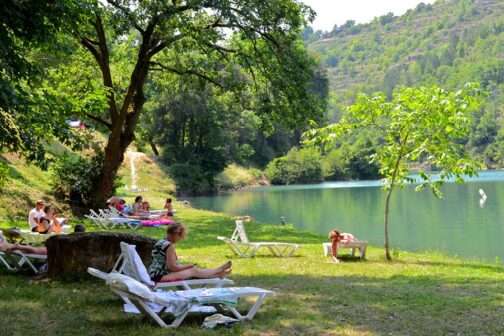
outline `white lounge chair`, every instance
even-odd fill
[[[247,236],[242,220],[236,220],[235,223],[236,227],[230,239],[228,238],[219,236],[218,239],[224,241],[237,256],[244,257],[254,257],[261,248],[267,248],[274,256],[281,257],[289,257],[293,255],[299,247],[299,244],[276,242],[250,242]]]
[[[354,251],[359,250],[360,259],[364,259],[366,255],[366,252],[368,243],[367,241],[353,240],[354,241],[344,242],[339,242],[338,245],[338,249],[346,248],[352,250],[352,257],[354,257],[356,252]],[[332,243],[323,243],[323,247],[324,255],[327,256],[332,255]]]
[[[125,217],[121,217],[120,213],[115,209],[101,209],[96,212],[90,208],[90,214],[84,216],[92,221],[95,225],[105,230],[117,228],[121,227],[130,229],[135,230],[142,226],[140,221],[138,220]]]
[[[47,261],[47,255],[31,254],[26,254],[20,251],[14,251],[9,253],[0,252],[0,264],[2,264],[10,271],[16,271],[26,265],[36,274],[39,274],[39,269],[33,264],[37,261],[43,262]],[[12,260],[9,264],[8,260]]]
[[[232,280],[225,278],[195,279],[156,283],[151,280],[147,270],[136,250],[135,245],[131,245],[121,241],[120,245],[121,249],[121,253],[112,270],[111,273],[108,273],[89,267],[87,272],[96,277],[106,280],[109,274],[115,273],[123,273],[148,286],[154,289],[174,287],[181,287],[188,290],[196,286],[207,286],[220,287],[233,284]]]
[[[274,293],[271,291],[253,287],[241,287],[197,289],[178,291],[154,291],[145,285],[128,276],[117,273],[112,273],[107,276],[106,281],[112,291],[122,298],[126,298],[128,302],[124,306],[125,312],[141,312],[149,316],[163,328],[175,328],[179,326],[189,312],[202,312],[211,313],[215,312],[214,305],[225,306],[238,320],[252,320],[266,297]],[[256,300],[246,314],[242,315],[235,307],[238,300],[245,297],[256,297]],[[167,324],[161,317],[161,313],[168,313],[176,318],[171,323]]]

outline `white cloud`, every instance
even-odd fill
[[[402,15],[409,9],[415,8],[421,2],[433,4],[434,0],[299,0],[308,5],[317,12],[316,19],[312,25],[315,30],[332,30],[334,24],[341,25],[348,20],[354,20],[359,23],[363,23],[370,22],[374,17],[384,15],[391,12],[395,15]]]

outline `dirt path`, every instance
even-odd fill
[[[143,153],[134,151],[128,151],[130,150],[126,151],[125,156],[126,160],[129,160],[130,165],[131,179],[131,183],[130,190],[133,191],[138,191],[139,189],[137,183],[137,176],[135,162],[138,158],[141,158],[147,156]]]

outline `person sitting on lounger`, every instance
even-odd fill
[[[331,231],[330,230],[328,237],[331,240],[332,244],[331,248],[332,250],[332,256],[333,262],[338,263],[339,263],[339,259],[337,257],[338,248],[338,244],[341,242],[350,242],[355,240],[355,238],[352,234],[340,232],[340,231],[335,229]]]
[[[57,233],[61,233],[62,231],[62,224],[58,218],[56,216],[55,208],[49,205],[44,208],[45,215],[41,220],[41,224],[38,231],[36,232],[43,233],[50,233],[52,232]]]
[[[143,201],[142,204],[142,212],[148,215],[150,212],[150,203],[147,201]]]
[[[166,208],[166,216],[169,217],[173,217],[173,207],[172,200],[171,198],[167,198],[164,207],[165,210]]]
[[[45,215],[44,210],[43,212],[44,206],[44,201],[42,200],[38,200],[35,207],[29,213],[28,221],[30,226],[30,229],[34,232],[38,232],[41,220]]]
[[[149,267],[149,274],[152,280],[156,282],[165,282],[189,279],[190,278],[205,278],[224,277],[231,273],[231,260],[218,267],[213,269],[205,269],[199,268],[194,265],[182,265],[177,262],[176,243],[185,238],[186,230],[184,226],[180,223],[175,223],[167,227],[167,234],[166,239],[160,240],[155,244],[152,253],[152,261]]]
[[[142,196],[137,196],[133,205],[132,206],[132,214],[136,216],[137,216],[142,212],[143,206],[143,200]]]
[[[0,252],[4,252],[8,253],[11,252],[18,251],[29,254],[32,254],[47,255],[47,248],[45,247],[33,247],[28,245],[14,244],[8,243],[5,239],[2,233],[0,231]]]

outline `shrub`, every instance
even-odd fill
[[[213,192],[215,189],[213,178],[213,174],[205,174],[202,168],[198,165],[187,163],[178,163],[171,166],[169,170],[171,176],[175,181],[177,188],[177,194],[195,195],[199,195]]]
[[[286,156],[275,159],[269,163],[266,169],[266,174],[272,184],[312,183],[323,181],[321,158],[320,152],[314,148],[305,148],[301,149],[293,148],[288,152]]]
[[[262,173],[260,170],[252,168],[246,168],[235,164],[231,164],[225,168],[225,170],[218,175],[215,180],[217,185],[218,189],[225,190],[243,188],[243,187],[253,185],[258,183],[258,180],[262,178]]]
[[[91,196],[94,189],[94,183],[98,178],[101,170],[101,166],[104,161],[102,151],[98,151],[94,156],[86,157],[73,153],[65,153],[56,160],[51,166],[51,185],[57,197],[62,198],[66,198],[75,203],[89,205],[91,201]],[[118,177],[114,184],[114,191],[119,186]]]

